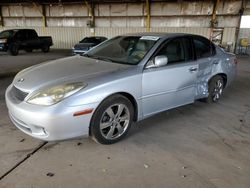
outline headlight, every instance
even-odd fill
[[[7,39],[0,39],[0,43],[7,43]]]
[[[41,105],[46,105],[44,106],[52,105],[61,101],[67,97],[68,97],[72,95],[81,89],[87,86],[88,85],[80,82],[78,82],[76,83],[65,84],[46,89],[41,91],[35,94],[28,99],[27,102],[32,104]]]

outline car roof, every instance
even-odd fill
[[[5,31],[14,31],[15,32],[24,30],[25,31],[30,30],[28,31],[33,30],[35,29],[9,29],[7,30],[2,30]]]
[[[182,36],[198,36],[196,35],[195,35],[187,33],[172,33],[156,32],[144,32],[140,33],[129,33],[121,36],[156,36],[160,38],[168,38]]]
[[[88,37],[84,37],[87,38],[107,38],[103,36],[86,36]]]

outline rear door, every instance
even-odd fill
[[[19,46],[19,48],[22,48],[26,46],[27,45],[26,40],[27,40],[27,36],[24,30],[19,30],[15,35],[15,41]]]
[[[195,99],[206,97],[207,89],[208,89],[207,84],[207,79],[212,73],[212,66],[218,64],[218,59],[217,61],[214,57],[215,53],[215,47],[212,42],[205,38],[200,36],[194,36],[193,39],[198,67],[197,82],[196,84],[197,86]]]
[[[33,30],[28,30],[26,31],[27,35],[27,47],[33,49],[39,48],[40,46],[40,40],[38,38],[37,33]]]
[[[162,67],[145,69],[143,73],[142,82],[142,99],[143,115],[148,116],[158,112],[193,102],[195,94],[195,85],[197,77],[198,66],[196,61],[194,61],[194,58],[192,42],[192,38],[188,37],[182,37],[180,38],[176,38],[165,42],[153,56],[149,62],[153,60],[155,56],[164,55],[168,57],[168,64]]]

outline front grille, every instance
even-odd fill
[[[86,50],[86,51],[90,48],[86,47],[76,47],[75,50]]]
[[[14,98],[20,101],[23,101],[28,94],[27,92],[24,92],[14,86],[13,86],[10,91],[10,95]]]

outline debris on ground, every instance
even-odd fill
[[[144,164],[144,168],[148,169],[146,168],[150,167],[146,164]]]
[[[52,177],[56,174],[50,172],[46,174],[48,177]]]

